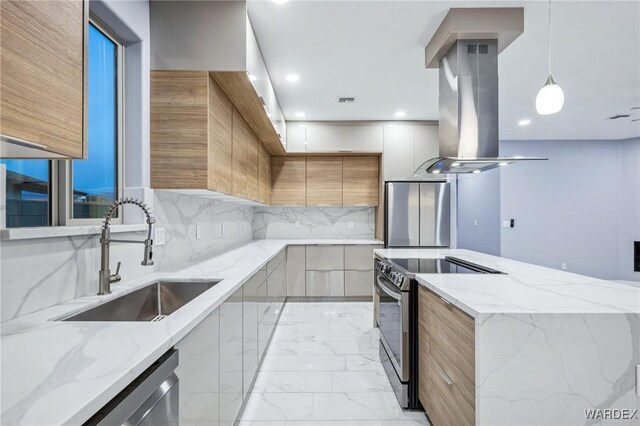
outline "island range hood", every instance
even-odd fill
[[[499,157],[498,115],[498,54],[522,33],[524,28],[524,17],[523,8],[457,8],[451,9],[425,49],[426,68],[439,68],[439,157],[428,160],[415,171],[413,179],[433,179],[435,175],[477,173],[521,161],[546,159],[537,157]]]

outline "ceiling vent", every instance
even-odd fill
[[[339,97],[338,99],[338,103],[345,104],[349,103],[353,103],[355,102],[355,98],[353,97]]]

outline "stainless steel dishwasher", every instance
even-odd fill
[[[177,426],[179,422],[179,387],[178,378],[174,372],[178,364],[178,353],[177,349],[171,349],[155,362],[89,420],[84,425],[112,426],[116,425],[131,426]]]

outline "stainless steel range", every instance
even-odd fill
[[[384,258],[376,255],[374,281],[374,312],[375,324],[379,329],[380,340],[379,353],[383,366],[400,404],[403,408],[416,409],[420,408],[418,397],[418,294],[418,284],[415,278],[415,274],[444,273],[466,273],[470,274],[481,273],[500,274],[501,272],[453,257],[433,259],[399,258]]]

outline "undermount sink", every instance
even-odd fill
[[[150,284],[142,288],[68,317],[60,319],[64,321],[136,321],[155,322],[163,319],[191,301],[221,281],[222,280],[161,280]]]

